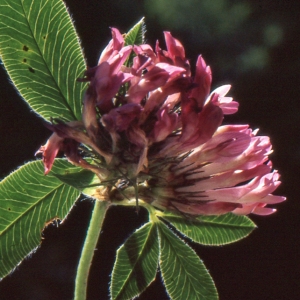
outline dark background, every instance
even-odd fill
[[[194,66],[197,55],[201,53],[213,71],[213,88],[225,83],[232,83],[231,95],[240,103],[239,112],[233,116],[226,117],[224,122],[240,124],[248,123],[253,128],[260,128],[260,135],[270,135],[275,152],[271,156],[275,169],[280,170],[282,184],[275,194],[287,196],[288,200],[276,206],[279,212],[267,217],[250,216],[259,227],[249,237],[239,242],[224,247],[206,247],[195,244],[191,245],[201,257],[214,279],[222,300],[300,299],[300,246],[299,237],[300,219],[299,215],[300,125],[299,55],[300,27],[298,1],[266,0],[245,1],[223,0],[112,0],[108,1],[92,0],[69,0],[65,1],[75,22],[89,66],[95,65],[100,52],[110,39],[109,26],[114,26],[125,32],[142,17],[146,16],[147,42],[153,46],[157,38],[164,49],[162,30],[170,30],[185,46],[187,56]],[[20,299],[25,300],[72,299],[76,269],[92,206],[90,200],[79,200],[63,224],[59,226],[51,225],[43,233],[44,238],[41,247],[0,283],[0,299],[7,300]],[[43,126],[41,121],[20,98],[9,81],[3,68],[0,68],[0,134],[1,138],[0,171],[1,179],[24,163],[35,159],[33,154],[47,139],[50,134]],[[144,211],[137,216],[132,208],[112,208],[108,213],[94,259],[89,282],[88,299],[108,299],[108,285],[116,250],[135,229],[147,219]],[[156,280],[138,299],[167,299],[159,273]]]

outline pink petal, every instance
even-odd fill
[[[276,212],[276,209],[265,207],[259,207],[259,206],[255,208],[252,212],[254,214],[264,216],[272,214]]]
[[[174,62],[176,57],[180,57],[181,59],[185,59],[185,53],[184,48],[180,42],[172,36],[170,32],[165,31],[164,33],[166,45],[170,56]]]
[[[191,91],[191,93],[190,97],[196,99],[199,109],[203,106],[205,101],[209,94],[211,86],[212,78],[211,71],[209,67],[206,64],[204,60],[200,55],[198,58],[196,65],[196,73],[195,77],[194,82],[197,86]]]
[[[112,27],[111,29],[113,41],[113,49],[116,50],[120,51],[124,45],[125,42],[123,37],[121,33],[120,33],[118,29]]]
[[[178,121],[178,115],[174,113],[170,113],[168,112],[169,110],[165,108],[158,112],[157,115],[158,121],[155,123],[154,128],[151,134],[150,135],[152,136],[153,142],[159,142],[165,139],[168,135],[172,133],[176,126]]]
[[[64,138],[61,137],[56,134],[58,133],[53,133],[48,140],[45,145],[40,147],[40,149],[34,154],[36,155],[41,153],[43,155],[44,171],[45,169],[44,174],[47,175],[50,171],[53,165],[55,158],[62,147],[63,145]]]
[[[213,101],[214,104],[219,106],[222,110],[225,115],[230,114],[234,114],[238,109],[239,104],[235,101],[234,100],[233,102],[231,97],[224,97],[228,92],[229,91],[231,86],[229,85],[224,85],[214,90],[211,94],[212,95],[218,95],[218,97],[213,97],[211,101]]]
[[[116,52],[121,50],[124,45],[124,40],[121,34],[118,29],[114,28],[111,28],[112,38],[112,39],[106,47],[102,52],[98,62],[98,65],[102,63],[103,62],[108,61]]]
[[[96,109],[96,101],[94,93],[92,86],[91,87],[90,85],[85,94],[83,104],[82,119],[85,127],[89,136],[95,141],[96,137],[99,125],[98,125]]]
[[[132,46],[127,46],[123,48],[122,48],[117,54],[113,56],[108,60],[107,61],[110,65],[110,75],[114,75],[118,73],[119,72],[121,67],[125,62],[129,56],[132,50]]]
[[[193,215],[221,215],[230,212],[234,210],[238,207],[241,205],[239,204],[220,202],[195,203],[191,203],[187,205],[177,202],[174,201],[172,204],[181,212]]]
[[[273,214],[275,211],[276,213],[276,209],[264,207],[266,205],[264,204],[256,204],[252,205],[245,206],[247,205],[245,205],[241,208],[237,208],[232,212],[238,215],[246,215],[252,213],[259,215],[263,215],[261,216]]]
[[[247,149],[250,143],[251,139],[248,135],[243,133],[237,132],[226,132],[224,133],[215,135],[203,146],[202,151],[213,150],[221,156],[236,156],[240,154]]]
[[[156,67],[163,69],[169,74],[170,80],[174,80],[176,78],[180,75],[184,74],[187,71],[184,68],[176,66],[171,65],[167,63],[158,63],[157,62]]]
[[[169,78],[169,75],[167,71],[163,69],[156,66],[153,68],[142,77],[140,79],[136,84],[132,84],[128,90],[129,102],[138,103],[151,91],[165,84]]]
[[[198,146],[208,141],[213,135],[217,129],[220,125],[223,119],[223,114],[220,108],[211,104],[205,105],[201,112],[197,114],[197,108],[195,104],[191,105],[189,101],[190,106],[184,107],[186,103],[182,103],[182,126],[183,124],[181,141],[189,144]]]
[[[229,187],[233,187],[239,184],[250,180],[255,177],[264,175],[270,172],[270,168],[266,165],[261,165],[252,169],[240,171],[230,171],[213,176],[206,179],[205,178],[194,184],[194,186],[177,188],[176,191],[184,191],[188,192],[189,191],[193,192],[200,191],[207,191],[215,189],[225,188]],[[186,178],[188,180],[199,179],[203,178],[201,173],[195,174],[192,173],[191,175],[187,175]]]
[[[212,92],[213,95],[214,93],[219,95],[220,97],[224,97],[229,91],[231,89],[231,85],[227,84],[229,85],[224,85],[217,88],[213,91]]]
[[[116,131],[121,132],[126,130],[130,125],[133,121],[135,119],[140,115],[141,111],[141,106],[137,104],[133,103],[129,103],[124,105],[117,108],[113,109],[107,114],[103,115],[101,119],[102,124],[105,126],[108,131]]]

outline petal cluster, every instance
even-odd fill
[[[280,183],[278,172],[274,171],[268,157],[272,150],[269,138],[265,136],[259,136],[246,125],[222,125],[224,115],[236,113],[239,104],[227,95],[231,85],[224,85],[211,92],[212,72],[200,55],[197,60],[194,75],[181,43],[168,32],[164,32],[167,51],[161,49],[158,41],[154,49],[148,44],[129,46],[125,46],[124,38],[116,28],[112,28],[112,39],[102,53],[97,66],[87,70],[83,81],[90,82],[83,100],[82,121],[66,123],[58,120],[47,126],[54,132],[46,144],[38,152],[43,154],[46,175],[50,171],[57,153],[62,150],[71,163],[90,170],[98,176],[101,183],[101,197],[109,201],[137,198],[163,210],[171,210],[190,215],[217,215],[231,212],[244,215],[251,213],[267,215],[276,211],[266,205],[282,202],[286,198],[272,194]],[[130,53],[135,56],[130,65]]]

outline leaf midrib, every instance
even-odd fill
[[[57,89],[64,100],[65,104],[66,104],[66,108],[70,111],[72,116],[74,120],[78,120],[77,119],[74,113],[62,92],[57,82],[48,66],[48,65],[45,60],[40,48],[38,44],[35,36],[30,25],[29,20],[28,22],[28,17],[25,11],[24,6],[22,1],[20,1],[22,9],[23,9],[24,16],[28,25],[28,27],[30,31],[33,38],[34,42],[36,45],[42,59],[45,65],[55,84],[57,88]]]
[[[184,263],[182,263],[182,259],[181,257],[177,255],[176,247],[175,249],[174,247],[169,237],[169,236],[164,234],[164,235],[167,239],[169,244],[169,246],[173,251],[173,252],[176,257],[180,262],[180,264],[185,271],[185,273],[189,275],[188,278],[193,277],[193,275],[189,273],[187,268],[186,268]],[[195,288],[194,281],[193,283],[190,279],[189,281],[190,285],[193,289],[196,295],[201,295],[202,297],[202,293],[201,293]],[[184,243],[178,236],[171,232],[167,232],[171,235],[172,233],[174,236],[174,238],[178,238],[180,241]],[[165,226],[164,230],[165,229],[170,231],[170,230],[166,225],[162,223],[161,226]],[[190,251],[193,251],[189,246],[185,244],[185,246],[189,247]],[[161,230],[162,232],[164,231],[162,230]]]
[[[243,229],[256,228],[252,226],[250,225],[252,224],[247,225],[247,224],[240,225],[236,225],[225,223],[220,223],[204,220],[203,221],[195,222],[189,225],[190,224],[179,222],[175,222],[180,225],[192,226],[199,227],[196,225],[200,224],[206,226],[218,227],[222,227],[223,226],[227,228],[239,229]],[[171,216],[173,217],[162,217],[166,220],[172,224],[172,219],[176,220],[174,221],[180,220],[179,216],[178,218]],[[175,226],[174,224],[173,226]]]
[[[135,262],[124,282],[124,283],[120,289],[118,294],[117,297],[121,294],[128,283],[128,279],[131,277],[131,273],[132,274],[135,267],[140,260],[140,259],[142,255],[139,255],[137,260]],[[145,248],[146,243],[147,245],[148,239],[149,237],[152,232],[153,228],[153,226],[155,225],[151,224],[152,225],[149,231],[148,232],[146,240],[145,238],[145,243],[144,243],[142,248],[141,249],[140,253],[144,254],[143,253],[143,251]],[[145,226],[147,225],[146,223]]]
[[[10,227],[14,226],[17,222],[27,214],[30,213],[30,210],[34,209],[39,203],[56,190],[66,184],[62,183],[61,184],[57,186],[50,191],[41,198],[36,202],[32,205],[30,206],[23,212],[12,222],[1,232],[0,233],[0,237],[4,234],[9,231]]]

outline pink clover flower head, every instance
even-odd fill
[[[40,148],[38,153],[42,153],[46,175],[50,171],[57,153],[61,150],[71,163],[94,172],[100,180],[95,197],[114,202],[138,199],[162,210],[168,210],[189,215],[218,215],[230,212],[241,215],[251,214],[268,215],[276,210],[267,206],[285,201],[285,197],[272,194],[280,184],[278,171],[273,170],[269,157],[272,151],[270,140],[267,136],[260,136],[247,125],[222,125],[224,115],[236,113],[238,109],[238,103],[228,96],[230,85],[224,85],[211,92],[212,73],[200,54],[197,61],[195,70],[191,70],[183,45],[169,33],[165,31],[166,50],[162,50],[157,42],[154,50],[148,44],[129,46],[125,46],[124,38],[116,28],[112,28],[112,39],[102,53],[97,66],[87,70],[83,80],[90,82],[83,100],[82,121],[66,123],[58,120],[47,126],[54,132],[45,145]],[[135,55],[131,65],[125,64],[131,54]]]

